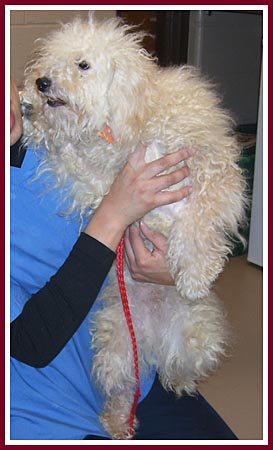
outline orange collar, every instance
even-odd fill
[[[109,143],[113,144],[115,141],[114,136],[113,138],[112,132],[110,128],[107,124],[105,124],[102,131],[99,134],[100,137],[104,139]]]

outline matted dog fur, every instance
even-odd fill
[[[240,150],[233,132],[233,123],[229,113],[222,108],[217,94],[209,82],[201,77],[196,69],[189,67],[160,68],[141,46],[142,35],[116,19],[97,23],[91,14],[88,21],[75,20],[38,42],[33,58],[26,70],[24,101],[31,105],[31,114],[24,118],[25,140],[36,146],[44,145],[47,151],[40,170],[51,170],[56,177],[57,185],[69,184],[69,195],[72,199],[71,212],[78,209],[82,215],[96,208],[133,151],[140,141],[147,146],[146,159],[150,161],[184,147],[198,149],[187,162],[191,174],[192,194],[181,202],[156,209],[144,217],[145,223],[155,231],[163,233],[168,239],[168,267],[175,280],[175,287],[135,282],[126,268],[125,278],[138,348],[141,379],[148,375],[155,366],[163,386],[174,391],[179,397],[183,392],[194,393],[199,380],[209,375],[224,355],[229,333],[223,306],[211,289],[212,284],[222,270],[226,259],[232,248],[230,236],[240,238],[238,226],[244,217],[244,198],[245,182],[238,164]],[[105,396],[105,404],[101,419],[107,432],[114,438],[125,439],[129,437],[128,420],[134,396],[135,381],[132,347],[122,307],[117,281],[116,269],[113,265],[109,286],[100,296],[104,306],[96,313],[90,329],[95,355],[91,372]],[[106,126],[114,140],[102,139],[101,134]]]

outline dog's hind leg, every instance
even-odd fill
[[[217,174],[207,176],[203,169],[199,169],[200,182],[195,181],[194,190],[188,201],[178,213],[169,237],[168,261],[171,273],[174,277],[176,286],[182,297],[186,297],[193,300],[208,296],[212,284],[221,272],[236,240],[243,240],[239,232],[239,224],[244,224],[245,214],[244,181],[240,175],[239,171],[227,164],[226,171],[218,169]]]
[[[95,349],[95,354],[93,359],[92,374],[107,399],[101,416],[101,420],[107,432],[115,439],[127,439],[129,436],[129,417],[134,398],[135,386],[136,382],[135,379],[133,359],[132,346],[120,299],[116,303],[109,305],[95,314],[94,321],[91,328],[93,349]],[[107,292],[109,303],[114,299],[110,298]]]
[[[216,297],[212,294],[198,302],[189,301],[182,304],[182,299],[165,303],[166,309],[166,316],[171,315],[169,325],[165,328],[158,354],[158,372],[161,381],[166,390],[173,390],[179,397],[185,392],[191,395],[196,389],[196,383],[210,374],[217,366],[221,358],[225,353],[226,345],[229,339],[229,331],[224,312],[222,306]],[[170,310],[170,304],[173,309],[173,314]]]
[[[106,431],[115,439],[130,439],[134,434],[138,424],[138,422],[135,416],[134,417],[133,424],[131,428],[129,425],[132,406],[134,399],[134,394],[130,382],[127,388],[125,385],[123,391],[117,391],[113,392],[110,398],[108,398],[104,406],[104,409],[100,417],[100,419]]]
[[[181,296],[194,300],[200,299],[209,295],[209,291],[212,284],[222,270],[230,247],[229,243],[225,234],[220,228],[213,224],[204,217],[200,217],[196,218],[197,213],[194,209],[187,206],[183,218],[178,220],[174,225],[169,240],[168,261],[171,272],[175,280],[176,286]]]

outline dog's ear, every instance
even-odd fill
[[[88,17],[90,26],[94,26],[93,25],[95,21],[95,11],[93,10],[89,10],[88,13]]]

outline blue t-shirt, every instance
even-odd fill
[[[11,405],[10,439],[23,440],[81,440],[88,434],[107,436],[98,418],[104,402],[90,375],[92,356],[88,326],[91,314],[99,307],[95,302],[89,314],[63,349],[46,368],[37,369],[11,358],[11,381],[10,385]],[[31,295],[39,290],[61,266],[69,254],[79,235],[80,221],[77,217],[68,217],[63,214],[66,209],[61,197],[60,189],[49,189],[55,182],[51,175],[45,174],[35,179],[36,170],[39,164],[39,153],[28,150],[21,168],[11,167],[11,191],[10,195],[11,209],[11,246],[10,250],[11,266],[11,321],[21,313],[24,305]],[[142,399],[147,395],[154,381],[154,373],[150,379],[145,381],[141,387]]]

